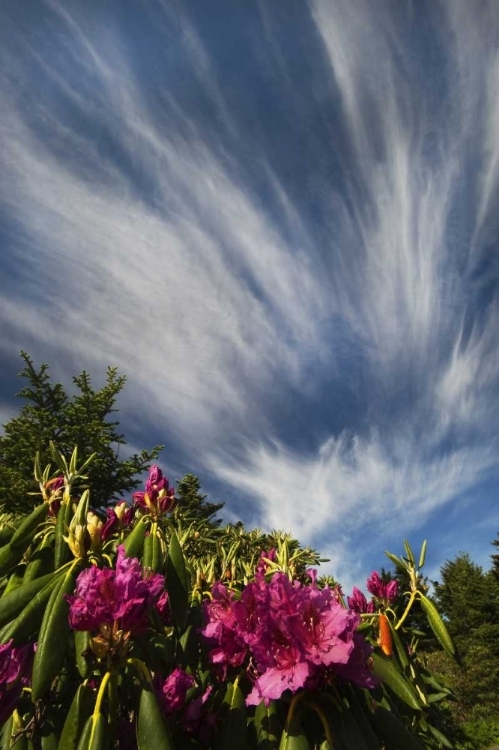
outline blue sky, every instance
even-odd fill
[[[434,577],[443,561],[464,549],[486,567],[498,526],[499,339],[499,6],[496,1],[370,0],[232,2],[228,0],[3,1],[0,11],[0,218],[1,422],[14,415],[20,348],[49,363],[54,377],[68,384],[72,375],[86,368],[99,384],[109,363],[129,377],[121,402],[121,425],[135,448],[165,443],[161,464],[172,480],[187,471],[198,474],[211,499],[227,501],[225,519],[288,529],[332,559],[327,567],[350,587],[383,562],[383,550],[401,551],[402,539],[429,540],[428,571]]]

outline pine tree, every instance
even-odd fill
[[[163,446],[156,446],[151,450],[144,450],[123,460],[118,459],[120,447],[126,444],[125,437],[116,430],[120,422],[108,418],[116,412],[115,403],[126,382],[126,377],[118,375],[116,368],[108,367],[105,386],[97,391],[92,387],[90,376],[85,371],[72,378],[78,392],[69,397],[61,383],[51,384],[47,363],[36,369],[29,355],[23,351],[21,355],[25,366],[19,374],[27,383],[16,396],[26,400],[19,414],[4,425],[4,435],[0,437],[0,505],[6,512],[27,513],[33,508],[34,500],[28,493],[39,491],[33,475],[34,456],[39,451],[41,467],[53,462],[49,445],[51,441],[68,459],[77,445],[80,459],[97,454],[88,471],[88,481],[92,489],[92,505],[97,509],[138,487],[142,480],[136,476],[146,469],[158,455]]]
[[[458,668],[444,653],[436,652],[430,656],[431,667],[443,675],[458,701],[450,707],[458,723],[466,728],[480,725],[480,731],[496,726],[499,721],[498,707],[499,703],[499,583],[491,571],[486,572],[472,561],[468,553],[461,553],[453,560],[447,561],[441,569],[441,582],[434,582],[437,605],[446,622],[447,627],[454,639],[462,658],[462,668]]]

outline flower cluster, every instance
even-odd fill
[[[106,511],[107,518],[102,527],[101,532],[101,537],[103,541],[107,541],[115,532],[120,532],[130,526],[133,519],[134,511],[133,507],[128,505],[125,500],[120,500],[114,508],[107,508]]]
[[[158,518],[162,515],[173,510],[176,504],[175,491],[174,487],[169,487],[168,479],[164,477],[161,470],[157,465],[152,465],[149,471],[149,476],[146,482],[145,488],[145,492],[134,492],[133,499],[137,505],[150,513],[153,517]]]
[[[348,679],[362,686],[372,686],[376,683],[366,663],[372,648],[355,631],[360,619],[358,615],[340,605],[331,589],[291,582],[283,573],[276,573],[268,583],[260,572],[254,581],[245,587],[239,599],[221,583],[215,584],[212,590],[212,600],[205,604],[206,626],[202,632],[211,645],[210,656],[212,663],[219,666],[224,679],[229,667],[245,667],[254,684],[246,703],[250,705],[279,698],[288,689],[294,692],[303,687],[318,689],[336,677]]]
[[[75,595],[67,597],[69,605],[69,620],[72,630],[102,631],[103,626],[111,627],[117,622],[117,628],[124,632],[139,632],[147,623],[147,609],[161,602],[161,598],[164,593],[164,577],[156,573],[145,580],[139,560],[126,557],[124,547],[120,545],[117,550],[116,570],[93,566],[85,570],[78,576]]]
[[[398,581],[392,580],[387,583],[383,582],[381,577],[377,571],[373,571],[367,580],[367,589],[374,597],[368,602],[364,594],[356,587],[353,588],[353,592],[351,597],[347,597],[348,605],[351,610],[358,613],[374,613],[376,599],[385,607],[389,607],[394,602],[398,595]]]
[[[0,646],[0,726],[6,721],[18,703],[23,687],[29,684],[32,665],[32,659],[34,652],[34,643],[19,647],[14,647],[12,639],[7,643]]]

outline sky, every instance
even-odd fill
[[[53,378],[70,387],[71,376],[86,369],[100,386],[110,364],[129,378],[119,401],[121,427],[133,448],[165,444],[159,463],[171,481],[194,472],[212,501],[225,501],[224,519],[266,529],[284,528],[331,560],[323,569],[350,587],[387,562],[382,551],[403,552],[402,539],[409,538],[416,549],[428,538],[427,574],[438,577],[439,566],[463,549],[487,569],[499,523],[499,251],[499,4],[494,0],[378,0],[266,0],[249,2],[190,0],[3,0],[0,10],[0,423],[17,413],[21,348],[38,363],[48,362]]]

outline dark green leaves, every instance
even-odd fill
[[[421,710],[420,702],[414,690],[411,685],[397,669],[392,659],[385,657],[378,653],[374,652],[372,656],[374,664],[374,674],[382,680],[395,694],[398,697],[414,710]]]
[[[170,734],[157,701],[151,685],[147,685],[142,690],[141,694],[138,714],[137,733],[138,750],[174,750]]]

